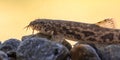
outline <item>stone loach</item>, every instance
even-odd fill
[[[77,22],[60,20],[44,19],[37,19],[34,21],[30,22],[30,24],[26,27],[29,28],[29,27],[33,29],[33,34],[36,29],[39,33],[26,36],[24,36],[22,37],[22,41],[20,41],[16,39],[9,39],[3,43],[1,43],[0,48],[0,60],[120,60],[120,56],[119,58],[120,52],[119,54],[120,50],[120,30],[118,29],[110,29],[108,25],[105,24],[109,24],[110,23],[106,20],[99,22],[101,24],[92,24]],[[69,40],[79,41],[78,43],[73,46],[73,49],[70,44],[64,39],[71,39]],[[105,28],[99,25],[105,25],[107,26]],[[109,20],[109,21],[113,22],[110,20]],[[109,25],[112,26],[114,25]],[[114,28],[113,26],[112,28]]]
[[[72,40],[75,41],[82,41],[94,43],[101,43],[110,44],[108,43],[115,44],[120,43],[120,29],[115,29],[107,28],[99,26],[100,25],[86,23],[78,22],[71,21],[61,20],[45,19],[35,19],[35,20],[30,22],[26,27],[27,28],[32,28],[33,32],[34,30],[38,31],[38,32],[43,34],[55,36],[58,35],[62,36],[66,39]]]

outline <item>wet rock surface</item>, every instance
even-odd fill
[[[103,52],[105,60],[120,60],[120,45],[110,45],[106,47],[105,47]]]
[[[96,49],[90,45],[86,44],[80,44],[75,46],[71,49],[70,53],[72,60],[101,60],[101,59]]]
[[[83,53],[83,51],[86,51],[85,53],[89,55],[91,55],[94,54],[95,52],[91,52],[91,50],[95,50],[99,58],[102,60],[120,60],[120,45],[119,44],[109,44],[108,46],[107,44],[91,44],[91,43],[78,43],[74,45],[74,47],[71,49],[71,51],[73,50],[75,50],[75,52],[71,52],[73,54],[73,53],[77,53],[78,55],[76,55],[77,58],[76,60],[80,60],[81,58],[80,57],[82,56],[79,55],[79,53],[76,52],[80,52],[82,54]],[[88,45],[89,46],[89,49],[87,49],[88,47],[85,46],[85,45]],[[90,56],[89,59],[86,59],[88,60],[92,58]],[[86,57],[84,56],[84,59],[83,60],[85,60],[85,59],[87,56]],[[98,58],[94,55],[94,57]],[[72,59],[72,60],[75,60],[75,59]],[[75,56],[73,55],[74,57],[75,58]],[[90,51],[91,53],[89,53]],[[80,50],[83,50],[83,51]],[[92,47],[92,49],[91,48]],[[79,49],[81,49],[79,50]],[[82,48],[81,48],[82,47]],[[86,48],[86,49],[85,48]],[[79,56],[78,55],[79,55]],[[82,55],[83,56],[83,55]],[[78,57],[79,57],[79,58]],[[80,58],[80,59],[79,59]],[[92,60],[93,60],[93,59]]]
[[[51,40],[47,38],[42,38],[39,36],[31,35],[27,35],[29,36],[24,36],[22,39],[22,41],[15,39],[9,39],[2,43],[1,42],[0,49],[0,60],[120,60],[120,45],[118,44],[96,44],[85,42],[79,42],[73,46],[73,48],[68,49],[69,44],[68,46],[65,41],[67,40],[63,40],[57,39],[60,41]],[[56,39],[55,37],[54,39]]]
[[[68,58],[68,56],[69,52],[67,48],[62,45],[58,43],[52,42],[44,38],[29,38],[31,39],[27,39],[22,42],[21,43],[17,50],[17,59],[20,60],[67,60]]]
[[[9,59],[6,53],[2,51],[0,51],[0,60],[9,60]]]
[[[22,41],[20,41],[16,39],[9,39],[4,42],[0,45],[1,48],[0,53],[0,60],[70,60],[69,50],[64,46],[61,44],[60,43],[51,41],[45,38],[35,37],[30,38],[30,37],[26,39],[25,39]]]
[[[16,50],[20,43],[20,40],[16,39],[9,39],[7,40],[0,45],[0,50],[5,52],[6,53],[9,51],[16,51]]]
[[[46,38],[48,40],[59,43],[63,45],[69,49],[67,50],[71,50],[72,46],[69,42],[68,42],[61,36],[56,36],[58,35],[54,36],[47,35],[40,33],[36,33],[38,34],[34,34],[25,36],[22,37],[22,41],[24,41],[24,40],[36,37],[39,38]]]

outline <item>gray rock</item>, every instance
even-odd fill
[[[98,54],[96,50],[97,49],[94,49],[91,45],[85,44],[80,44],[78,45],[79,44],[76,45],[72,48],[70,52],[72,60],[101,60],[101,59]]]
[[[26,40],[36,37],[38,38],[39,37],[34,34],[30,34],[32,35],[28,35],[22,36],[21,40],[23,41]]]
[[[14,39],[9,39],[7,40],[3,43],[0,45],[0,50],[5,52],[6,54],[9,50],[10,51],[14,50],[15,51],[19,45],[20,44],[20,40]]]
[[[58,43],[52,42],[44,38],[34,38],[36,37],[32,38],[26,39],[25,40],[21,42],[20,46],[18,48],[16,53],[17,57],[17,60],[69,60],[69,55],[68,57],[69,52],[67,48],[62,45]]]
[[[79,43],[75,44],[75,46],[81,44],[87,44],[91,46],[95,49],[98,55],[100,56],[101,60],[120,60],[120,44],[95,44],[91,45],[90,43],[86,43],[80,42],[82,43],[78,42]],[[95,46],[93,46],[93,45],[94,45]]]
[[[8,57],[6,53],[2,51],[0,51],[0,60],[8,60]]]
[[[34,34],[25,36],[22,37],[22,41],[24,41],[24,40],[36,37],[39,38],[47,38],[45,39],[50,40],[61,44],[68,48],[69,51],[72,47],[72,45],[68,42],[61,36],[55,35],[56,36],[47,35],[40,33],[36,33],[38,34]]]
[[[120,45],[109,45],[105,47],[103,53],[104,51],[104,54],[105,60],[120,60]]]

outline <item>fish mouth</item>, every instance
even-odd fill
[[[35,31],[36,31],[40,33],[51,35],[53,34],[53,29],[49,27],[49,25],[44,21],[40,20],[37,20],[30,22],[29,25],[28,24],[25,28],[27,29],[25,30],[32,29],[32,33],[33,35]]]
[[[43,29],[42,26],[41,26],[38,24],[32,25],[30,24],[26,26],[25,29],[27,30],[32,29],[32,33],[34,34],[34,31],[39,31],[40,33]]]
[[[53,31],[52,30],[48,30],[47,28],[42,26],[38,24],[34,25],[28,25],[25,27],[26,29],[27,30],[31,28],[32,29],[32,33],[33,35],[35,31],[39,31],[37,32],[47,35],[53,35]]]
[[[25,27],[27,31],[30,27],[34,32],[34,30],[39,31],[41,31],[42,27],[43,29],[44,22],[39,19],[35,19],[35,20],[30,22],[29,25],[28,25]]]

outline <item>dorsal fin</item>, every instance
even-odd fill
[[[101,26],[102,27],[115,29],[116,28],[115,25],[115,20],[114,22],[113,18],[108,18],[106,19],[102,20],[104,21],[100,21],[94,24]]]

